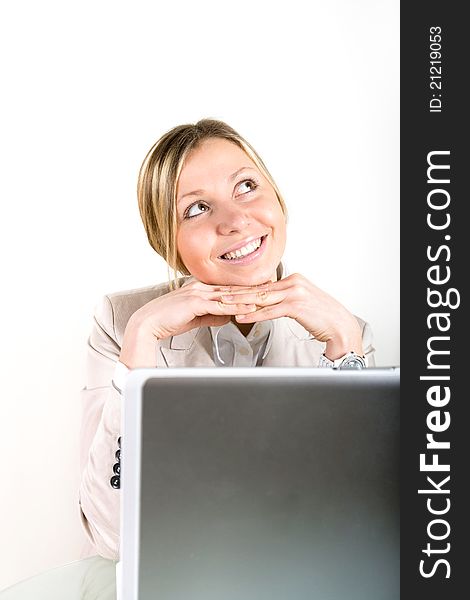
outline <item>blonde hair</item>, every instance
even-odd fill
[[[140,213],[150,246],[167,262],[170,290],[180,286],[183,280],[178,278],[178,273],[185,275],[190,274],[181,259],[177,250],[176,237],[177,229],[176,194],[179,177],[186,159],[191,151],[198,147],[205,140],[212,138],[223,138],[235,144],[244,151],[270,183],[275,191],[283,212],[287,220],[287,209],[285,203],[277,186],[261,158],[249,143],[232,128],[221,120],[203,119],[194,124],[187,124],[176,126],[167,132],[151,147],[144,160],[139,172],[137,192]],[[170,268],[173,268],[173,276],[170,275]]]

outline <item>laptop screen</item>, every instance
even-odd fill
[[[336,371],[315,369],[262,369],[198,369],[146,370],[136,374],[126,394],[122,469],[123,497],[123,578],[136,598],[173,600],[230,600],[393,599],[399,598],[399,370]]]

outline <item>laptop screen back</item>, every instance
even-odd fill
[[[291,600],[332,599],[364,600],[395,599],[399,597],[399,499],[398,480],[399,410],[398,371],[371,370],[351,373],[300,369],[262,369],[263,377],[253,377],[253,369],[211,370],[204,377],[199,369],[182,374],[182,369],[147,377],[140,387],[140,398],[127,398],[125,402],[141,402],[137,437],[127,430],[122,453],[139,454],[140,476],[132,490],[123,486],[136,528],[129,527],[124,514],[124,529],[136,532],[131,546],[138,548],[138,559],[134,571],[140,600]],[[127,467],[123,460],[124,482]]]

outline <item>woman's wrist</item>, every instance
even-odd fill
[[[139,368],[151,368],[156,366],[156,342],[159,340],[146,328],[144,323],[138,319],[131,318],[126,327],[123,339],[119,360],[123,364],[130,369]]]
[[[362,335],[359,325],[354,318],[354,322],[349,326],[344,328],[333,334],[327,342],[324,353],[327,358],[333,361],[352,351],[361,356],[364,356],[362,341]]]

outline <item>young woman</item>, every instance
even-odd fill
[[[373,358],[370,327],[338,302],[299,273],[288,274],[281,260],[285,249],[287,211],[279,190],[258,154],[237,132],[221,121],[205,119],[195,124],[178,126],[163,135],[150,150],[141,167],[138,184],[139,208],[150,244],[174,271],[168,283],[107,295],[95,314],[95,325],[89,339],[88,381],[83,393],[84,409],[81,439],[82,478],[80,488],[80,514],[86,532],[95,552],[107,558],[119,558],[120,418],[121,392],[128,369],[145,367],[304,366],[316,367],[333,366],[341,368],[372,366]]]

